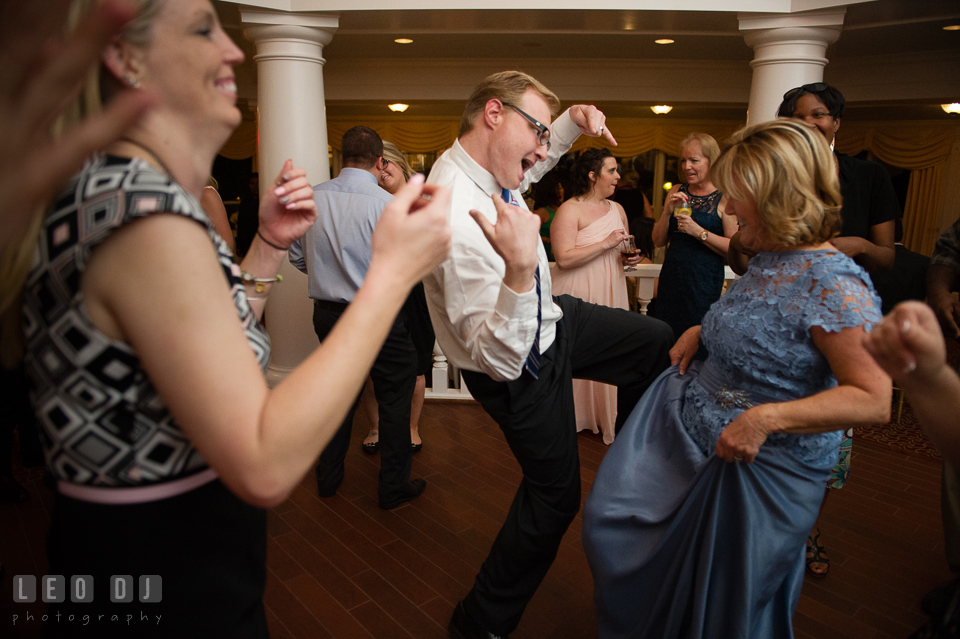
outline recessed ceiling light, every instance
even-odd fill
[[[398,112],[403,112],[408,109],[409,105],[401,103],[395,103],[387,106],[391,111]]]
[[[956,24],[954,25],[943,26],[943,30],[954,31],[960,31],[960,24]]]
[[[662,114],[666,114],[670,112],[674,107],[667,105],[657,105],[650,107],[653,112],[658,115]]]
[[[941,106],[943,110],[947,113],[952,114],[960,114],[960,103],[953,103],[949,104],[942,104]]]
[[[413,43],[413,40],[408,38],[399,38],[394,40],[395,43],[404,44],[409,44]]]
[[[658,44],[664,45],[669,44],[673,44],[676,40],[665,38],[661,39],[654,40],[657,45]]]

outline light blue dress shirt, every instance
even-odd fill
[[[393,197],[390,193],[378,186],[376,179],[369,171],[355,168],[343,168],[338,177],[314,187],[314,198],[318,213],[317,219],[304,236],[291,245],[288,256],[294,266],[308,275],[308,292],[311,299],[350,303],[363,282],[371,259],[371,240],[373,231],[385,206]]]

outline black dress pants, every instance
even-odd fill
[[[506,520],[470,591],[463,601],[465,612],[489,632],[507,634],[515,629],[527,604],[553,562],[563,536],[580,507],[581,488],[572,378],[594,380],[618,386],[618,430],[648,386],[669,364],[669,350],[674,342],[670,327],[658,320],[628,311],[591,304],[567,295],[553,298],[564,313],[557,325],[556,342],[543,354],[538,380],[525,371],[517,381],[499,382],[482,373],[462,371],[469,390],[500,427],[524,474]]]
[[[379,435],[381,466],[379,476],[379,497],[382,502],[398,499],[409,480],[412,463],[410,428],[410,408],[416,380],[417,353],[413,344],[406,314],[401,311],[395,319],[384,344],[381,348],[370,372],[379,409]],[[350,442],[353,420],[359,401],[358,395],[340,427],[320,456],[315,472],[320,494],[332,495],[344,477],[344,461]],[[346,309],[346,304],[321,301],[315,301],[313,321],[318,338],[323,341]]]

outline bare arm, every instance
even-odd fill
[[[891,389],[890,379],[869,355],[862,343],[865,332],[862,327],[846,328],[838,332],[828,332],[815,326],[810,332],[814,343],[826,358],[838,382],[839,386],[802,399],[786,402],[765,404],[748,409],[726,427],[720,436],[716,449],[717,456],[732,462],[736,457],[752,463],[769,433],[809,434],[826,432],[889,421]]]
[[[550,229],[552,250],[558,269],[571,269],[587,264],[607,251],[615,249],[627,235],[622,229],[616,229],[600,242],[588,246],[576,247],[576,243],[579,230],[579,216],[582,205],[574,200],[568,200],[558,209]]]
[[[929,307],[919,302],[905,302],[896,306],[887,317],[864,338],[864,345],[877,362],[893,379],[907,395],[923,429],[948,460],[955,464],[960,463],[960,424],[956,423],[960,411],[960,377],[947,365],[945,344],[937,322],[937,318]]]
[[[870,273],[882,273],[890,270],[893,266],[895,258],[895,248],[894,244],[895,222],[892,220],[871,226],[869,240],[857,237],[836,237],[831,242],[836,248],[854,260]]]
[[[150,378],[177,421],[206,460],[231,490],[250,503],[265,506],[281,502],[312,464],[339,425],[357,393],[410,288],[447,255],[450,238],[446,215],[450,195],[445,189],[430,189],[433,201],[415,200],[421,189],[422,178],[412,180],[385,209],[373,237],[373,257],[363,286],[325,342],[271,392],[242,331],[221,268],[201,227],[179,216],[156,215],[134,222],[117,231],[95,251],[81,285],[95,324],[108,334],[132,344]],[[275,250],[277,263],[284,253]],[[408,215],[411,206],[421,209]]]
[[[702,242],[717,254],[726,257],[728,252],[731,236],[737,232],[737,224],[735,216],[723,215],[724,201],[722,200],[719,207],[723,231],[723,236],[708,231],[706,239]],[[704,229],[689,216],[677,216],[678,222],[678,231],[688,234],[699,239]]]
[[[235,249],[235,244],[232,232],[229,223],[226,210],[218,193],[212,186],[206,186],[202,192],[200,202],[202,207],[212,221],[217,232],[233,252]]]
[[[960,274],[952,267],[942,264],[930,264],[927,273],[927,288],[928,302],[936,315],[945,335],[954,338],[960,337],[960,303],[954,297],[952,293],[960,282]]]
[[[652,238],[655,246],[659,248],[667,244],[669,237],[670,218],[672,217],[674,209],[679,201],[685,201],[685,196],[679,192],[679,184],[670,189],[665,199],[664,204],[660,217],[657,221],[652,230]]]

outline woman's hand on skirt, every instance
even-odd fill
[[[745,411],[726,427],[721,433],[716,448],[716,455],[729,462],[739,462],[752,463],[771,430],[769,426],[770,420],[768,406],[764,405],[750,408]]]
[[[678,369],[679,375],[684,375],[691,361],[698,351],[700,343],[700,331],[701,327],[699,325],[690,328],[682,334],[673,347],[669,351],[671,365],[679,365]]]

